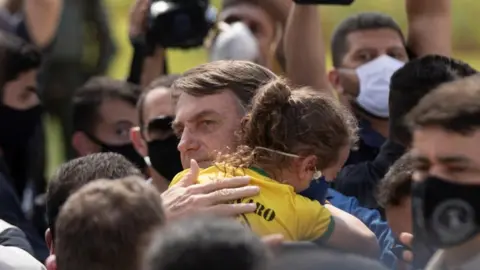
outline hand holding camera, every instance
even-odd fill
[[[216,11],[210,4],[208,0],[152,0],[149,8],[146,38],[147,44],[154,44],[166,48],[182,48],[184,49],[196,47],[203,45],[204,40],[207,35],[214,24],[216,19]]]

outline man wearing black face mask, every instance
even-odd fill
[[[104,77],[97,77],[90,80],[83,86],[75,92],[73,103],[73,123],[75,131],[72,138],[72,145],[79,155],[82,156],[98,152],[113,152],[118,153],[124,156],[142,170],[147,169],[143,159],[135,150],[130,140],[129,135],[130,129],[137,125],[138,118],[135,106],[142,90],[136,86],[123,81],[115,80]]]
[[[0,110],[0,123],[4,128],[0,134],[0,143],[1,155],[6,164],[8,172],[14,180],[14,185],[19,196],[21,196],[25,187],[26,181],[31,175],[27,175],[25,167],[29,167],[29,152],[26,146],[32,139],[40,126],[41,113],[40,102],[36,89],[36,74],[41,62],[40,53],[34,47],[15,37],[2,32],[0,32],[0,91],[1,95]]]
[[[151,84],[141,96],[137,106],[139,119],[139,127],[132,130],[132,140],[137,150],[147,161],[151,167],[152,182],[156,187],[161,192],[167,189],[169,183],[177,173],[183,170],[180,159],[180,155],[177,147],[179,140],[174,134],[171,125],[174,114],[173,102],[170,88],[172,84],[179,76],[177,75],[163,76],[151,83]]]
[[[414,237],[431,245],[442,248],[431,260],[429,264],[425,269],[454,269],[469,270],[478,269],[480,264],[480,130],[480,75],[476,75],[442,85],[424,97],[407,117],[408,122],[413,134],[414,182],[412,193],[412,201],[414,212],[414,221],[420,230]]]
[[[2,127],[0,134],[0,218],[18,227],[24,231],[38,259],[43,260],[48,254],[44,243],[30,221],[24,216],[19,199],[25,188],[27,180],[34,176],[34,172],[29,161],[35,158],[35,153],[39,153],[39,146],[32,142],[40,126],[41,111],[39,98],[36,92],[36,74],[41,62],[40,53],[34,47],[15,37],[0,31],[0,123]]]

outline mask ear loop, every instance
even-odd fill
[[[263,147],[255,147],[255,149],[258,149],[274,153],[282,155],[293,158],[299,158],[300,156],[293,154],[288,153],[280,151],[267,148]],[[323,175],[321,171],[319,171],[315,166],[315,171],[313,175],[313,180],[317,181],[318,182]],[[283,180],[282,183],[284,183]]]

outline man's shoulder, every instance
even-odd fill
[[[28,253],[21,249],[16,247],[6,247],[0,245],[0,269],[5,270],[45,270],[45,267]]]
[[[3,246],[16,247],[21,249],[29,253],[29,254],[33,254],[33,250],[26,237],[23,231],[16,227],[0,219],[0,245]]]

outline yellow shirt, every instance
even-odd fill
[[[257,207],[255,212],[242,215],[238,217],[239,221],[251,228],[258,235],[263,236],[274,234],[282,234],[287,241],[306,241],[319,240],[324,241],[330,236],[334,228],[334,223],[329,211],[317,201],[313,201],[300,195],[296,194],[292,186],[280,183],[266,176],[264,172],[258,169],[226,169],[219,167],[214,166],[201,170],[198,179],[198,183],[204,183],[228,177],[237,176],[249,176],[251,179],[250,184],[260,187],[260,194],[253,197],[244,198],[231,203],[256,203]],[[175,176],[171,184],[172,186],[185,176],[188,171],[187,169]]]

